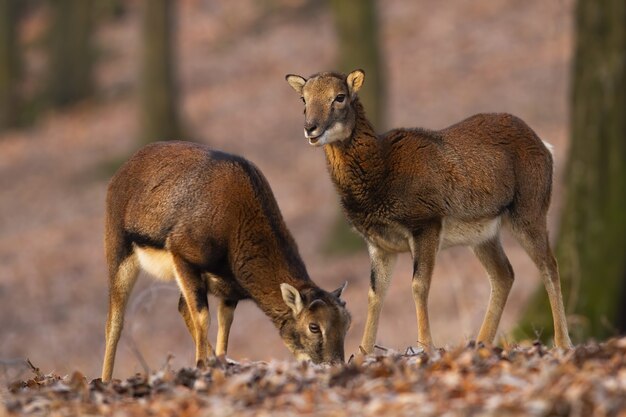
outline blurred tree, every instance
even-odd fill
[[[171,0],[144,0],[143,21],[143,46],[141,76],[141,142],[146,143],[157,140],[177,139],[181,132],[178,111],[178,93],[175,82],[174,70],[173,35],[174,13],[175,2]]]
[[[19,109],[17,89],[20,76],[19,71],[20,65],[18,51],[18,35],[17,31],[18,15],[18,8],[19,0],[0,0],[0,130],[14,126],[18,123],[19,115]]]
[[[92,76],[95,54],[92,42],[92,37],[94,22],[94,2],[82,0],[55,0],[49,1],[52,17],[51,26],[48,35],[48,73],[46,93],[48,102],[54,106],[64,106],[88,97],[93,91],[93,80]]]
[[[98,0],[95,4],[96,10],[96,14],[99,20],[103,20],[120,18],[125,14],[127,5],[125,4],[124,0]]]
[[[363,69],[366,75],[366,81],[363,89],[359,92],[359,96],[368,114],[368,117],[378,131],[385,130],[385,100],[386,90],[384,80],[379,43],[377,9],[375,0],[329,0],[333,12],[339,47],[339,70],[346,73],[358,68]]]
[[[578,0],[576,14],[576,46],[573,71],[571,115],[571,144],[566,177],[566,195],[556,253],[558,258],[565,297],[564,301],[570,317],[570,328],[575,340],[581,341],[588,337],[603,338],[626,330],[626,320],[622,316],[626,302],[626,122],[626,3],[622,0]],[[539,329],[544,337],[551,336],[553,327],[546,292],[541,290],[531,302],[521,325],[521,334],[533,337],[533,329]]]
[[[339,49],[339,60],[338,67],[340,71],[347,73],[355,69],[361,69],[365,71],[366,79],[364,86],[359,93],[359,97],[366,110],[368,117],[378,132],[386,129],[385,114],[386,90],[384,80],[378,31],[378,16],[375,0],[329,0],[334,19]],[[325,252],[331,254],[346,254],[363,249],[365,245],[362,239],[352,231],[342,213],[337,219],[324,246]]]

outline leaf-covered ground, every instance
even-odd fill
[[[570,351],[550,350],[540,344],[512,347],[507,349],[470,345],[450,351],[440,350],[431,355],[410,350],[404,353],[388,352],[380,356],[356,357],[344,366],[326,367],[294,362],[252,362],[230,363],[202,371],[191,369],[165,369],[147,376],[139,375],[106,385],[99,380],[88,381],[79,371],[63,377],[33,369],[33,379],[11,383],[0,407],[0,416],[26,414],[58,416],[91,415],[134,416],[278,416],[282,415],[381,416],[626,416],[626,337],[600,344],[590,343]]]

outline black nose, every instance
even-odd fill
[[[317,128],[317,125],[315,124],[311,124],[313,125],[309,125],[305,126],[305,129],[308,134],[312,134]]]

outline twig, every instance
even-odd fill
[[[172,353],[168,353],[166,357],[166,359],[161,369],[164,371],[168,371],[171,369],[171,365],[170,363],[174,358],[175,357]]]
[[[145,306],[148,311],[153,303],[157,292],[164,290],[178,292],[178,288],[172,285],[168,284],[153,284],[141,291],[133,300],[130,306],[127,316],[133,317],[137,311],[141,306]],[[150,298],[150,302],[143,303],[149,298]]]
[[[27,364],[30,368],[32,372],[34,372],[37,377],[39,377],[43,376],[43,375],[38,367],[35,367],[30,360],[30,359],[27,358],[26,361]]]
[[[143,369],[145,374],[148,375],[150,374],[150,369],[143,355],[139,349],[131,334],[127,334],[124,339],[129,347],[131,351],[136,357]]]
[[[417,340],[416,342],[424,351],[428,350],[429,346],[426,344]]]

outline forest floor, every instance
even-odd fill
[[[33,366],[30,380],[12,382],[0,408],[0,417],[16,415],[76,416],[93,415],[116,416],[276,416],[289,415],[346,416],[576,416],[584,417],[626,416],[626,337],[599,344],[589,343],[568,351],[557,349],[548,350],[541,344],[514,346],[504,349],[472,344],[452,350],[439,350],[430,355],[410,349],[403,353],[387,351],[378,356],[352,358],[346,365],[330,367],[283,361],[224,363],[204,371],[185,368],[173,371],[167,364],[161,371],[104,384],[99,379],[89,382],[79,371],[63,377],[45,373]]]

